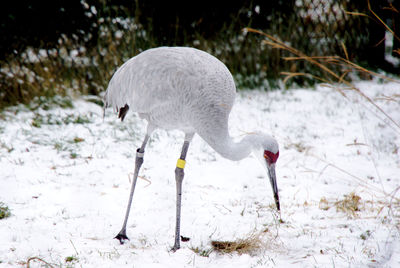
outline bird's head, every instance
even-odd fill
[[[266,168],[269,178],[273,192],[274,197],[277,209],[280,211],[280,207],[278,189],[276,180],[275,165],[278,159],[279,155],[279,146],[277,142],[274,138],[270,136],[265,134],[261,134],[257,133],[255,138],[257,140],[255,148],[253,148],[253,152],[260,161],[262,165]]]

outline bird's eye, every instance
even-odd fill
[[[264,152],[264,158],[266,159],[269,164],[276,163],[277,160],[279,156],[279,150],[276,154],[266,150]]]

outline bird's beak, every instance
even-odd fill
[[[273,192],[274,197],[276,205],[278,211],[280,211],[280,205],[279,200],[278,189],[276,180],[275,167],[275,163],[269,164],[267,163],[268,174]]]

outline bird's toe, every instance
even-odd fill
[[[117,239],[118,239],[121,245],[125,243],[126,240],[130,240],[129,239],[125,233],[120,233],[114,238]]]

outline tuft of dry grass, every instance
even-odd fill
[[[306,145],[300,141],[300,142],[295,143],[295,142],[286,143],[284,146],[285,146],[285,149],[293,149],[301,153],[306,152],[311,148],[310,146]]]
[[[248,237],[243,239],[238,239],[234,241],[223,241],[215,240],[211,241],[211,244],[214,251],[226,254],[233,253],[238,253],[239,255],[244,254],[250,254],[250,255],[254,254],[259,250],[262,248],[261,234],[253,234]]]
[[[354,217],[357,215],[356,213],[361,211],[364,207],[364,205],[361,201],[361,197],[354,192],[344,195],[344,199],[339,199],[336,201],[329,201],[324,197],[321,198],[319,204],[319,209],[324,210],[328,210],[333,207],[336,207],[336,211],[338,212],[342,212],[348,215],[349,216]]]
[[[325,197],[322,197],[320,200],[319,205],[319,209],[324,210],[329,210],[331,207],[328,201]]]
[[[333,207],[336,207],[336,211],[338,212],[342,212],[352,217],[355,217],[357,212],[361,211],[363,209],[363,205],[361,201],[361,197],[354,192],[344,195],[344,199],[338,199],[337,201],[333,202],[334,201],[329,201],[324,197],[321,198],[319,204],[319,209],[324,210],[328,210]]]
[[[349,193],[351,194],[345,195],[344,194],[344,199],[338,201],[334,203],[335,206],[337,211],[340,211],[345,213],[351,216],[355,216],[357,212],[362,210],[361,205],[362,205],[360,201],[361,199],[362,198],[353,192]]]
[[[251,256],[255,256],[262,252],[269,250],[276,252],[284,252],[285,250],[283,245],[279,240],[279,236],[278,232],[274,232],[269,228],[264,228],[263,230],[259,231],[254,230],[253,232],[243,238],[238,238],[235,240],[230,241],[228,240],[211,240],[211,247],[205,247],[202,245],[199,247],[191,247],[190,249],[195,253],[203,257],[209,257],[211,253],[215,252],[221,254],[239,254],[237,255],[247,254]],[[275,222],[276,226],[284,222],[279,219],[279,223]]]

